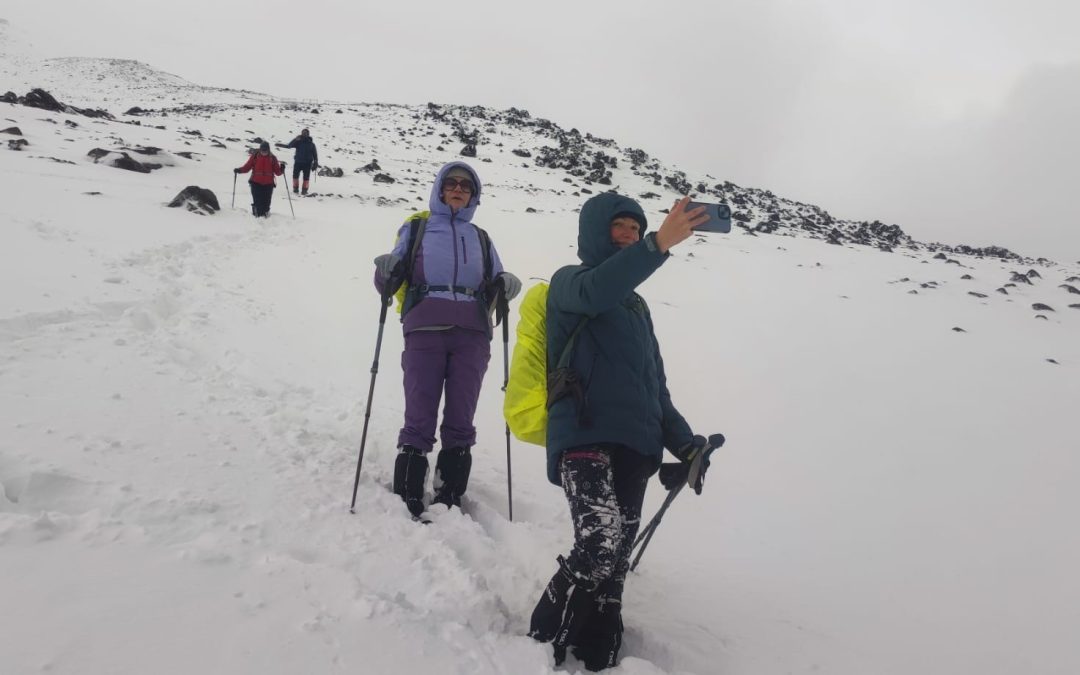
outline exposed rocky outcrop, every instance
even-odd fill
[[[114,119],[112,115],[105,110],[95,109],[85,109],[63,104],[43,89],[35,88],[24,96],[17,97],[16,103],[29,107],[58,112],[81,115],[94,118]]]
[[[95,148],[87,154],[95,163],[99,163],[125,170],[142,173],[149,173],[153,170],[161,168],[161,164],[146,163],[140,162],[131,157],[127,152],[121,152],[105,150],[100,148]]]
[[[188,186],[175,197],[167,206],[174,208],[185,207],[188,211],[204,215],[212,215],[221,209],[215,194],[211,190],[195,186]]]

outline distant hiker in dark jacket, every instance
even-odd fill
[[[446,399],[440,431],[441,445],[433,481],[434,502],[457,507],[467,487],[472,461],[470,450],[477,440],[473,420],[483,379],[490,356],[491,322],[489,311],[500,293],[510,300],[521,290],[520,280],[504,270],[495,247],[471,220],[480,201],[481,185],[473,168],[462,162],[451,162],[440,169],[431,192],[428,214],[409,279],[401,279],[408,265],[404,264],[413,249],[410,221],[401,226],[393,252],[376,258],[375,284],[380,293],[393,290],[403,281],[406,291],[402,317],[405,343],[402,361],[405,395],[404,425],[399,432],[393,486],[415,518],[425,511],[423,500],[429,453],[434,446],[439,404],[445,389]],[[393,280],[395,288],[386,287]]]
[[[292,185],[293,193],[297,194],[300,189],[299,177],[302,171],[303,175],[302,195],[308,194],[310,174],[318,168],[318,156],[316,147],[310,135],[309,129],[304,128],[299,135],[283,147],[295,149],[293,169],[292,175],[293,179]]]
[[[564,488],[572,516],[575,539],[570,554],[558,557],[558,568],[532,612],[529,635],[540,641],[553,641],[557,663],[561,663],[569,646],[590,671],[616,665],[622,636],[621,601],[632,545],[638,530],[647,481],[660,467],[664,447],[683,458],[695,440],[690,427],[672,403],[649,309],[635,289],[665,263],[669,249],[690,237],[694,228],[707,220],[703,207],[687,211],[688,198],[676,202],[657,233],[644,235],[647,223],[643,209],[632,198],[605,192],[590,198],[579,212],[578,255],[583,264],[563,267],[553,275],[547,301],[546,328],[548,364],[557,363],[575,328],[587,317],[573,341],[571,364],[581,396],[567,395],[550,404],[547,431],[547,470],[549,481]],[[559,396],[552,385],[548,397]]]
[[[283,175],[286,164],[278,161],[276,157],[270,152],[270,144],[265,141],[261,143],[258,151],[250,155],[248,161],[241,167],[233,170],[238,174],[251,172],[252,176],[249,180],[253,201],[253,212],[256,217],[267,217],[269,213],[272,195],[276,183],[275,176]]]

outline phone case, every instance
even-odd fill
[[[723,204],[696,202],[690,202],[686,210],[693,209],[703,205],[706,209],[706,212],[709,216],[709,220],[695,228],[695,232],[706,232],[729,233],[731,229],[731,209],[727,204]]]

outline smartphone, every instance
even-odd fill
[[[709,219],[704,223],[694,228],[694,232],[706,232],[729,233],[731,229],[731,209],[727,204],[723,204],[696,202],[691,201],[686,210],[691,210],[698,207],[705,207]]]

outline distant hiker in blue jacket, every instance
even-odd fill
[[[657,232],[646,234],[647,220],[640,205],[630,198],[610,192],[593,196],[582,207],[579,218],[578,255],[582,264],[563,267],[552,278],[547,301],[546,328],[548,364],[556,364],[574,331],[571,366],[574,375],[560,383],[549,379],[549,406],[547,433],[547,472],[549,480],[564,489],[572,516],[575,539],[570,554],[558,557],[558,567],[532,613],[529,635],[539,641],[554,642],[556,663],[562,663],[568,647],[592,671],[616,665],[622,637],[621,600],[633,542],[637,534],[647,481],[660,468],[664,447],[683,460],[697,442],[688,424],[672,403],[649,309],[635,289],[663,265],[671,248],[690,237],[694,228],[709,219],[702,207],[687,211],[688,198],[676,203]]]
[[[295,149],[293,168],[293,180],[292,187],[294,195],[300,192],[299,176],[303,172],[302,194],[307,195],[309,187],[310,173],[318,169],[318,156],[316,146],[310,135],[309,129],[305,128],[300,134],[283,147]]]
[[[402,280],[406,289],[402,311],[405,346],[402,358],[405,395],[404,424],[399,434],[393,486],[415,518],[424,512],[424,487],[429,464],[427,456],[434,447],[440,400],[446,394],[440,433],[441,445],[433,481],[434,502],[458,507],[466,490],[472,463],[470,448],[477,442],[473,420],[483,379],[490,358],[491,312],[500,293],[510,300],[520,292],[521,282],[512,274],[504,270],[497,252],[487,235],[471,222],[480,200],[481,185],[474,169],[463,162],[450,162],[439,171],[432,189],[426,221],[409,277]],[[406,262],[413,248],[411,219],[400,228],[393,252],[376,257],[375,286],[382,294],[392,278],[397,283],[408,270]]]

